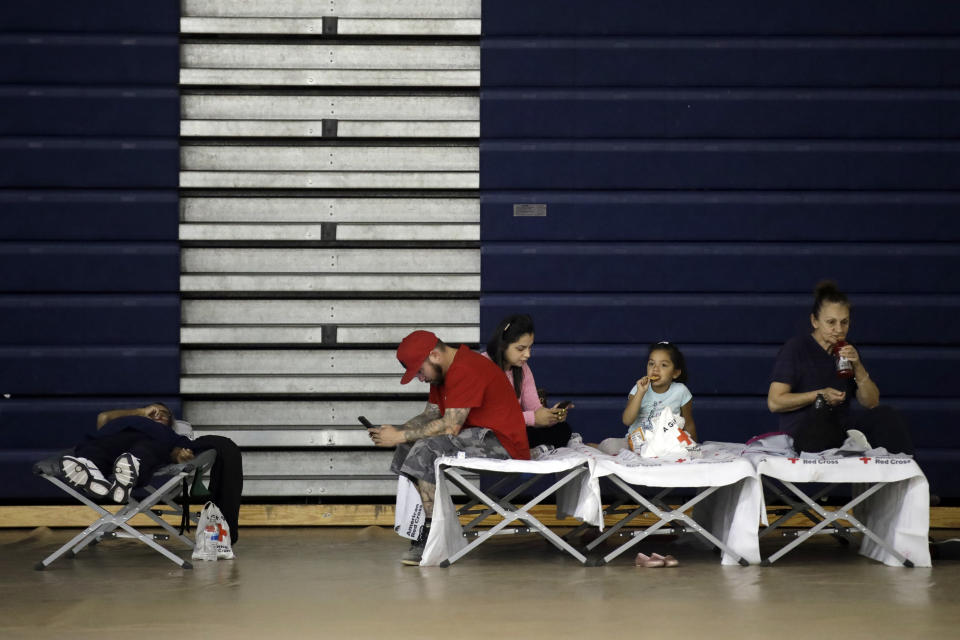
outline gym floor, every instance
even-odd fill
[[[635,568],[630,551],[603,567],[584,567],[537,536],[501,536],[485,544],[447,569],[404,567],[397,560],[408,544],[387,528],[245,528],[232,561],[196,562],[194,570],[183,570],[135,540],[107,540],[72,559],[60,559],[44,571],[35,571],[33,565],[78,532],[70,529],[0,530],[0,638],[128,639],[132,637],[267,638],[613,638],[642,634],[679,637],[742,638],[948,638],[960,629],[960,555],[954,542],[943,544],[932,569],[893,568],[873,562],[823,536],[803,544],[770,567],[721,566],[712,551],[662,540],[636,545],[645,552],[673,553],[681,563],[676,568]],[[764,557],[784,542],[764,540],[761,547]],[[957,531],[934,530],[934,539],[957,538]],[[170,549],[182,552],[175,542],[166,542]]]

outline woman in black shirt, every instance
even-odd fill
[[[845,342],[850,323],[850,302],[832,281],[818,283],[810,317],[813,332],[790,339],[781,349],[774,366],[767,398],[769,410],[780,415],[780,429],[794,437],[794,450],[816,452],[841,446],[847,436],[846,430],[855,428],[863,432],[872,447],[884,447],[892,453],[913,453],[913,447],[908,427],[900,414],[893,409],[879,404],[879,389],[870,376],[855,347]],[[837,357],[844,357],[852,368],[852,377],[841,377],[836,364]],[[866,411],[854,416],[850,416],[850,401],[853,396]]]

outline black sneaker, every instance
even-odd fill
[[[429,535],[430,525],[429,520],[422,529],[420,534],[417,539],[411,541],[411,545],[407,551],[401,556],[401,563],[408,566],[418,566],[421,562],[427,539]]]

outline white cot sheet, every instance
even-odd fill
[[[854,496],[876,482],[885,483],[883,487],[854,509],[854,515],[869,529],[912,562],[917,567],[931,567],[928,537],[929,531],[929,489],[927,479],[917,463],[910,456],[886,454],[872,455],[872,449],[857,457],[839,457],[804,454],[800,457],[788,455],[746,453],[746,457],[753,461],[759,474],[794,483],[854,483]],[[890,566],[901,566],[901,562],[877,543],[864,536],[859,550],[861,554]]]
[[[437,481],[432,522],[420,566],[436,566],[468,545],[454,506],[447,481],[441,480],[440,465],[475,471],[545,475],[550,474],[561,474],[583,465],[588,461],[584,455],[568,448],[559,448],[536,460],[501,460],[485,458],[463,458],[448,456],[436,460]],[[598,485],[589,472],[581,474],[562,487],[558,493],[558,517],[570,515],[595,526],[602,525],[602,510]]]
[[[734,452],[734,448],[743,446],[724,443],[706,443],[701,446],[700,457],[674,456],[662,458],[643,458],[625,449],[616,456],[610,456],[585,445],[574,445],[574,450],[586,456],[590,461],[592,479],[614,474],[628,484],[652,487],[719,487],[714,493],[695,507],[694,519],[730,549],[751,564],[759,563],[758,523],[761,517],[762,493],[757,472],[751,463]],[[737,564],[737,559],[725,551],[722,555],[722,564]]]

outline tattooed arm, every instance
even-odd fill
[[[423,412],[407,421],[403,425],[397,426],[397,429],[404,430],[411,428],[417,428],[422,426],[427,423],[440,417],[440,411],[438,405],[428,402]]]
[[[371,438],[376,446],[387,447],[395,446],[402,443],[412,443],[419,439],[442,435],[457,435],[462,428],[470,409],[448,408],[443,416],[427,420],[420,420],[425,414],[420,415],[401,426],[383,425],[376,429],[371,430]]]
[[[462,427],[470,410],[468,409],[448,408],[443,416],[425,423],[420,426],[408,426],[402,430],[402,436],[406,442],[411,443],[419,439],[429,437],[441,435],[457,435]]]

